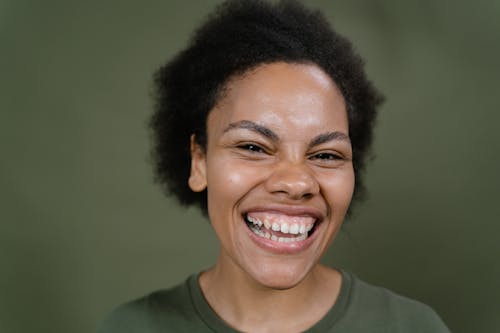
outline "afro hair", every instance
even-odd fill
[[[190,170],[190,138],[193,133],[199,145],[206,147],[206,122],[208,114],[215,106],[229,80],[262,64],[278,62],[315,64],[331,77],[340,90],[346,102],[350,136],[353,152],[353,165],[356,179],[354,191],[353,202],[359,201],[364,195],[363,172],[372,141],[377,108],[382,101],[382,97],[366,77],[362,60],[354,51],[350,42],[335,32],[321,12],[308,9],[296,1],[286,0],[275,3],[258,0],[230,0],[222,3],[216,9],[196,31],[187,47],[155,73],[154,84],[155,111],[150,122],[153,144],[153,157],[157,181],[162,185],[168,194],[173,194],[181,204],[198,206],[206,216],[207,210],[206,191],[198,193],[191,191],[188,185]]]

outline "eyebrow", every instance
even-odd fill
[[[279,136],[269,128],[248,120],[243,120],[241,121],[235,122],[228,125],[224,131],[224,133],[236,129],[247,129],[253,131],[266,137],[273,141],[277,142],[280,141]],[[336,131],[331,132],[323,133],[315,137],[310,141],[308,145],[308,149],[321,144],[331,141],[337,140],[350,142],[350,139],[348,135],[342,132]]]
[[[246,120],[242,120],[234,123],[229,124],[227,128],[224,131],[224,133],[234,129],[247,129],[253,131],[266,137],[275,142],[279,141],[279,136],[270,129],[264,126],[258,124],[251,121]]]
[[[338,140],[339,141],[345,141],[349,143],[350,143],[350,139],[348,135],[342,132],[337,131],[333,131],[333,132],[324,133],[317,136],[311,140],[308,146],[309,149],[315,146],[320,145],[327,142],[332,141]]]

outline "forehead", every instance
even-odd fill
[[[307,124],[314,123],[330,127],[334,124],[341,127],[347,127],[347,116],[344,99],[340,91],[330,77],[316,65],[310,64],[294,64],[279,62],[259,66],[229,81],[223,94],[216,106],[209,115],[207,127],[209,132],[234,121],[247,120],[256,120],[265,125],[284,125],[299,128],[307,128]],[[214,122],[209,121],[216,118]]]

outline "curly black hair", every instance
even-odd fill
[[[258,0],[230,0],[220,4],[195,33],[188,47],[159,69],[155,74],[155,111],[150,122],[154,147],[153,152],[157,181],[164,186],[167,193],[175,195],[181,204],[199,206],[203,213],[207,215],[207,203],[206,190],[199,193],[191,191],[188,185],[190,170],[190,137],[193,133],[200,147],[206,147],[206,120],[209,113],[215,106],[229,80],[262,64],[277,62],[304,64],[315,64],[331,77],[340,90],[345,100],[348,114],[349,131],[353,152],[353,165],[356,178],[353,201],[358,201],[365,194],[362,175],[372,140],[377,108],[383,98],[366,78],[363,62],[354,51],[350,42],[333,30],[321,12],[308,9],[297,1],[285,0],[275,3]]]

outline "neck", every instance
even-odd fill
[[[341,279],[340,273],[317,263],[313,268],[297,285],[287,289],[276,289],[265,286],[256,281],[232,262],[223,259],[221,254],[216,265],[201,275],[199,283],[205,297],[212,308],[223,320],[231,326],[241,331],[276,332],[299,332],[308,329],[320,320],[334,304],[340,291]]]

